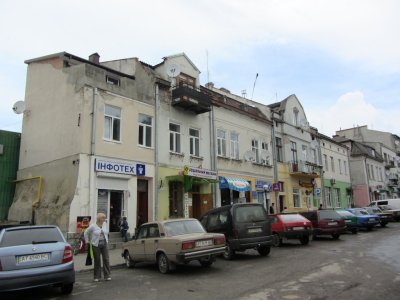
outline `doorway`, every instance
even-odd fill
[[[138,179],[137,182],[137,211],[136,226],[137,228],[144,223],[148,222],[148,180]]]
[[[200,193],[200,186],[195,184],[193,184],[192,187],[192,193],[191,191],[192,199],[192,217],[195,218],[199,219],[201,217],[202,213],[202,209]]]
[[[279,209],[281,213],[284,209],[285,207],[284,201],[285,203],[284,198],[284,196],[280,195],[279,196]]]
[[[120,231],[119,224],[121,217],[122,219],[123,201],[123,192],[121,191],[110,191],[110,215],[109,219],[110,225],[109,223],[110,228],[110,232],[118,232]]]

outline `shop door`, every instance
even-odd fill
[[[283,211],[285,206],[284,201],[284,196],[279,195],[279,209],[281,213]]]
[[[121,191],[110,191],[110,213],[109,222],[110,232],[120,232],[119,223],[122,217],[123,201],[123,192]]]
[[[200,193],[200,186],[198,185],[193,184],[192,189],[192,213],[191,217],[199,219],[201,217],[202,213],[202,209]]]
[[[142,224],[148,222],[148,181],[146,180],[138,179],[137,182],[137,218],[136,220],[137,228]]]
[[[170,217],[182,217],[184,216],[183,203],[183,184],[180,182],[169,182],[169,211]]]

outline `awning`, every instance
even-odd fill
[[[220,189],[229,189],[234,190],[240,192],[250,191],[250,185],[246,180],[237,178],[227,177],[219,176],[219,180],[220,184],[219,185]]]

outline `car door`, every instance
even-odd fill
[[[157,224],[150,224],[148,227],[148,234],[144,244],[146,261],[155,262],[156,262],[156,252],[158,248],[158,244],[160,240],[160,234],[159,225]]]
[[[134,259],[134,260],[139,261],[144,261],[145,259],[145,242],[148,234],[149,226],[150,225],[144,225],[140,227],[139,232],[137,238],[133,241],[131,243],[130,248],[130,252]]]

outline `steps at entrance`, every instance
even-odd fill
[[[108,241],[108,245],[109,249],[121,249],[124,242],[123,238],[121,237],[121,233],[119,232],[110,232],[109,235]],[[128,236],[128,240],[130,239],[130,235],[128,231],[127,236]]]

